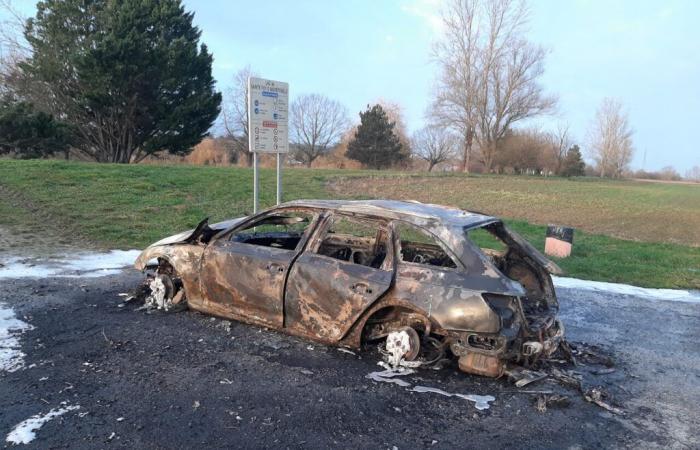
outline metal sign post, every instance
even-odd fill
[[[257,213],[259,206],[259,168],[258,153],[275,153],[277,157],[277,183],[276,200],[279,205],[282,199],[282,154],[289,152],[288,137],[288,83],[263,79],[254,77],[248,77],[248,89],[249,151],[253,152],[254,183],[253,192],[254,198],[253,203],[254,213]]]
[[[276,187],[276,204],[279,205],[282,201],[282,157],[281,153],[277,153],[277,169],[276,174],[277,172]]]

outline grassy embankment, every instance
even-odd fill
[[[579,179],[575,180],[488,176],[438,175],[425,176],[385,172],[290,169],[285,172],[284,183],[285,200],[300,198],[410,198],[478,210],[504,217],[509,225],[542,250],[544,243],[544,224],[551,222],[577,227],[573,256],[558,262],[568,275],[587,279],[631,283],[639,286],[700,288],[700,186]],[[0,160],[0,186],[17,193],[11,202],[0,197],[0,225],[54,227],[45,217],[55,217],[59,234],[78,230],[81,235],[105,248],[139,248],[167,235],[189,228],[206,216],[215,221],[251,212],[252,172],[248,169],[182,166],[134,166],[45,161],[22,161]],[[263,170],[261,174],[261,202],[265,207],[274,204],[274,170]],[[42,210],[41,224],[34,223],[36,214],[27,211],[23,203]]]

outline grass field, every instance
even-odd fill
[[[386,172],[291,169],[284,172],[285,201],[300,198],[409,198],[478,210],[504,217],[509,225],[542,250],[544,242],[544,226],[550,222],[577,227],[573,257],[557,261],[569,275],[587,279],[631,283],[639,286],[700,288],[700,186],[582,179],[573,180],[514,177],[445,175],[420,176]],[[248,169],[184,166],[134,166],[45,161],[0,160],[0,188],[4,188],[4,197],[0,197],[0,224],[54,229],[105,248],[139,248],[165,236],[191,227],[205,216],[214,221],[251,213],[252,171]],[[261,174],[261,202],[264,207],[274,204],[274,170],[263,170]]]
[[[454,176],[442,176],[437,183],[435,178],[416,175],[398,177],[359,178],[355,177],[340,178],[330,183],[330,191],[339,196],[347,196],[359,192],[371,197],[382,196],[399,199],[413,199],[425,202],[448,204],[462,208],[486,212],[492,215],[515,218],[533,223],[556,223],[595,233],[632,240],[675,243],[700,247],[700,184],[651,183],[636,181],[581,178],[569,180],[560,178],[485,176],[474,177]]]

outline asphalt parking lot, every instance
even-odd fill
[[[215,447],[268,448],[552,448],[697,448],[700,444],[700,345],[700,304],[649,300],[629,296],[568,289],[558,291],[568,340],[598,345],[615,359],[615,372],[598,375],[587,373],[587,382],[602,386],[625,414],[614,414],[584,400],[581,396],[549,379],[527,386],[526,391],[551,390],[569,395],[570,405],[538,412],[533,405],[536,394],[524,393],[506,380],[492,380],[461,374],[454,365],[440,370],[422,370],[403,378],[413,386],[435,387],[451,393],[493,395],[495,399],[488,410],[478,411],[470,401],[368,380],[366,374],[379,369],[376,350],[357,355],[252,326],[213,318],[192,312],[172,314],[136,311],[136,305],[123,305],[119,293],[129,290],[140,280],[140,274],[127,271],[115,275],[91,278],[3,279],[0,303],[13,309],[16,317],[34,327],[20,336],[25,368],[12,372],[0,372],[0,431],[6,436],[19,422],[63,405],[80,406],[44,424],[27,448],[188,448]]]

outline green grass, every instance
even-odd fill
[[[360,192],[367,196],[381,196],[399,199],[409,199],[451,205],[466,209],[481,211],[497,216],[514,218],[540,224],[555,223],[594,233],[634,240],[675,243],[700,247],[700,185],[640,182],[627,180],[603,180],[592,178],[577,178],[571,179],[516,176],[465,176],[461,174],[444,175],[437,178],[420,174],[404,174],[400,176],[387,176],[372,178],[349,177],[337,179],[331,187],[335,195],[345,196]]]
[[[170,234],[192,227],[205,216],[215,221],[251,213],[252,209],[252,170],[243,168],[98,164],[57,161],[26,161],[0,160],[0,185],[12,190],[41,209],[44,216],[55,217],[57,226],[44,218],[38,219],[21,208],[11,207],[6,199],[0,198],[0,224],[39,227],[62,233],[76,232],[105,248],[139,248]],[[416,198],[468,208],[467,200],[480,188],[487,201],[470,207],[493,212],[502,208],[507,223],[541,250],[544,245],[545,224],[550,221],[570,225],[571,211],[576,209],[576,216],[586,216],[583,212],[592,206],[597,211],[613,211],[617,202],[623,212],[632,208],[636,213],[629,213],[629,222],[644,223],[635,239],[652,240],[655,235],[647,232],[655,227],[661,229],[673,218],[656,215],[654,208],[681,210],[680,203],[687,203],[680,222],[673,225],[692,234],[694,223],[700,223],[700,208],[695,209],[700,193],[695,186],[670,187],[658,184],[613,182],[583,179],[575,181],[518,177],[466,177],[461,175],[408,177],[401,174],[358,171],[287,169],[284,176],[284,200],[303,198],[366,198],[373,197]],[[603,231],[588,232],[577,229],[572,257],[556,261],[569,275],[586,279],[631,283],[639,286],[700,288],[700,248],[668,242],[667,236],[659,234],[659,242],[643,242],[612,237]],[[274,205],[274,170],[261,170],[261,206]],[[554,194],[564,197],[556,200],[567,206],[551,212],[546,208]],[[532,209],[550,212],[545,217],[522,214]],[[618,212],[615,220],[603,214],[601,221],[608,222],[628,217]],[[597,196],[589,199],[580,192],[595,192]],[[499,186],[501,195],[488,194]],[[651,211],[647,217],[638,214],[645,210]]]

